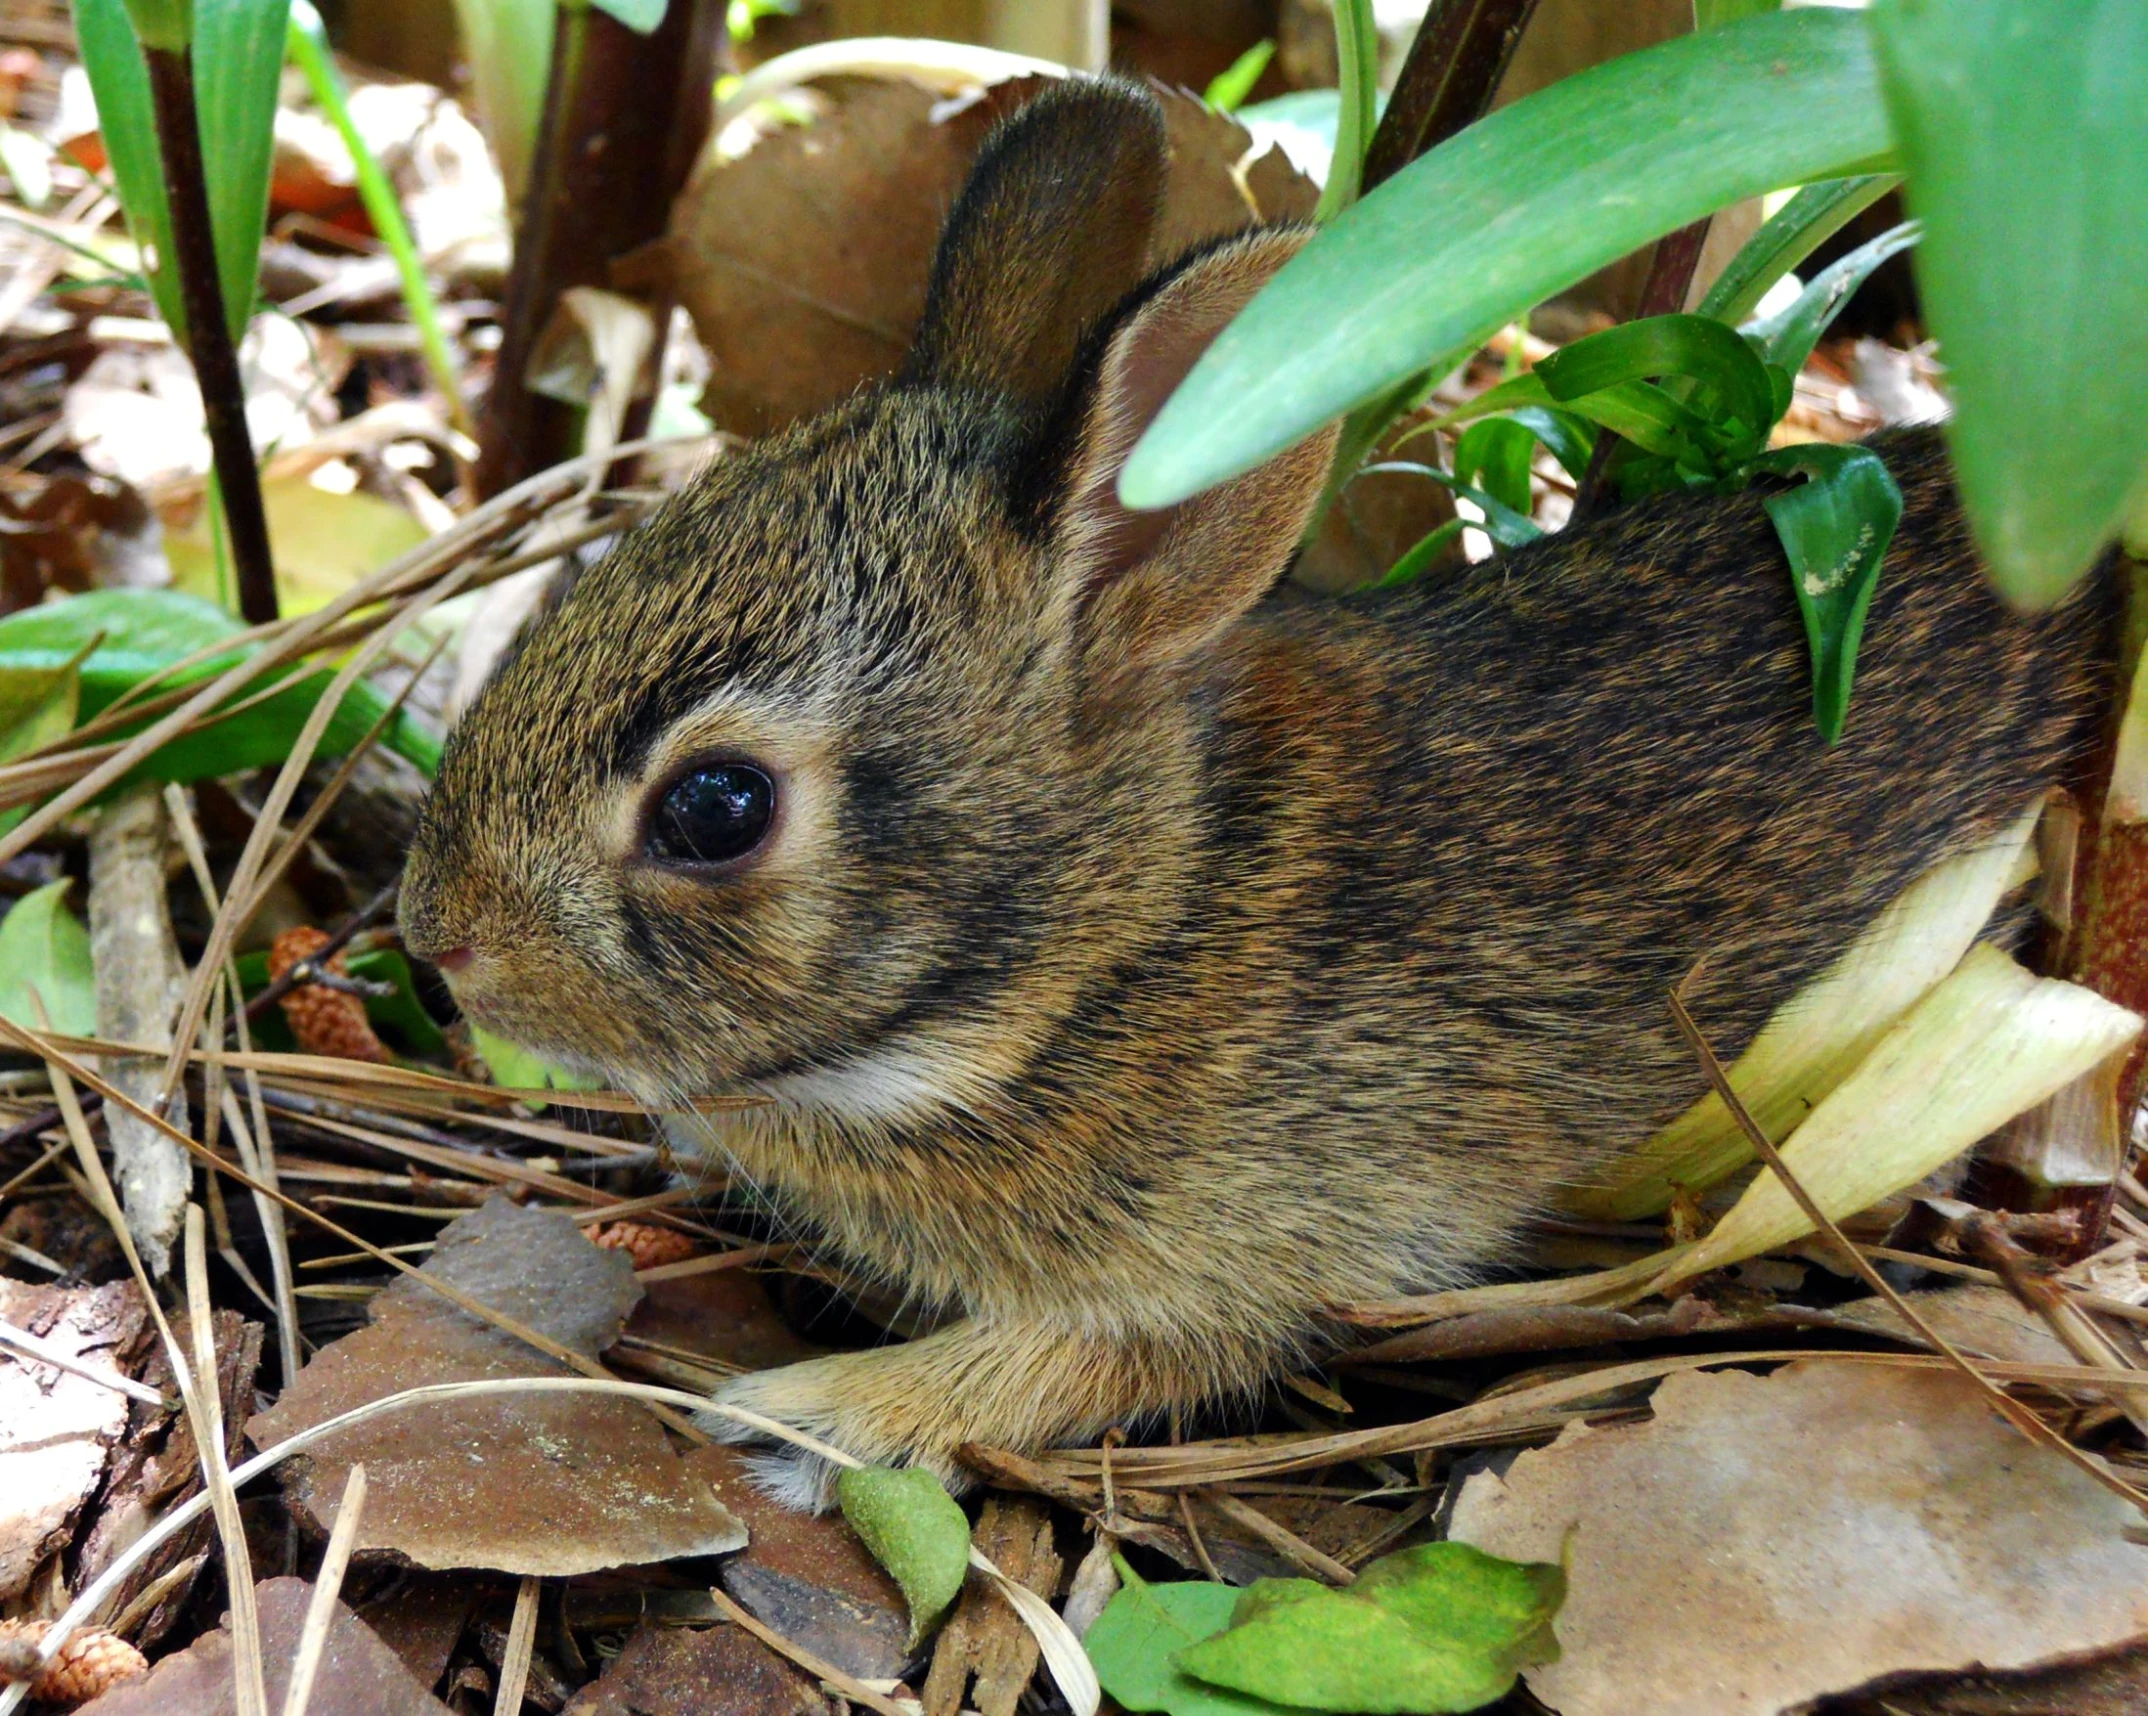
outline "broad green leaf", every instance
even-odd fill
[[[1506,413],[1507,418],[1523,427],[1547,448],[1566,471],[1578,481],[1584,476],[1595,446],[1597,435],[1595,426],[1578,414],[1563,409],[1523,404]]]
[[[101,638],[80,664],[80,716],[84,721],[103,712],[116,698],[164,668],[244,629],[212,602],[171,590],[100,590],[19,611],[0,620],[0,675],[54,671],[76,656],[92,638]],[[152,753],[140,772],[144,777],[183,782],[281,762],[331,676],[317,669],[251,685],[235,701],[242,703],[274,681],[282,688],[227,718],[203,725]],[[331,756],[350,749],[388,707],[381,694],[362,681],[347,692],[323,736],[318,753]],[[408,716],[398,716],[384,734],[384,742],[429,773],[437,762],[438,740]],[[235,650],[196,664],[161,682],[162,687],[195,685],[226,670],[239,658]]]
[[[1816,444],[1784,449],[1753,461],[1753,469],[1808,479],[1796,487],[1766,496],[1763,501],[1790,561],[1793,587],[1804,621],[1813,662],[1814,721],[1830,745],[1840,738],[1847,712],[1861,631],[1884,558],[1904,505],[1901,492],[1879,457],[1870,448]]]
[[[173,53],[184,53],[190,48],[192,35],[192,0],[125,0],[129,19],[138,38],[144,45]]]
[[[1166,506],[1258,464],[1448,351],[1475,345],[1531,307],[1645,243],[1734,201],[1786,184],[1862,171],[1890,147],[1862,17],[1833,8],[1767,14],[1659,45],[1590,69],[1493,113],[1405,168],[1312,238],[1211,346],[1142,438],[1121,477],[1121,498],[1139,508]]]
[[[1904,222],[1857,248],[1817,274],[1793,302],[1776,315],[1746,325],[1742,331],[1758,344],[1765,360],[1792,374],[1802,368],[1812,349],[1857,289],[1883,261],[1916,243],[1919,233],[1915,222]]]
[[[1778,10],[1782,0],[1693,0],[1694,26],[1697,31],[1709,30],[1758,14]]]
[[[1559,1649],[1550,1624],[1565,1595],[1564,1573],[1557,1565],[1510,1563],[1459,1543],[1441,1542],[1383,1557],[1346,1590],[1336,1590],[1305,1579],[1260,1580],[1239,1599],[1229,1629],[1179,1651],[1178,1667],[1199,1679],[1294,1707],[1348,1713],[1439,1713],[1474,1710],[1504,1695],[1523,1666],[1556,1658]]]
[[[0,663],[0,763],[5,763],[60,741],[72,730],[78,718],[81,692],[80,666],[100,640],[93,638],[82,644],[71,658],[55,667],[10,667]],[[8,832],[30,812],[27,803],[0,812],[0,836]]]
[[[1277,1707],[1266,1701],[1207,1685],[1181,1672],[1174,1661],[1177,1652],[1226,1629],[1241,1593],[1230,1585],[1201,1581],[1153,1584],[1141,1579],[1122,1559],[1118,1564],[1124,1582],[1091,1627],[1083,1641],[1105,1691],[1120,1707],[1132,1712],[1164,1712],[1171,1716],[1276,1716]]]
[[[1698,315],[1674,314],[1641,319],[1586,336],[1545,359],[1535,369],[1554,399],[1571,406],[1585,396],[1646,378],[1671,376],[1691,378],[1715,400],[1724,416],[1736,422],[1756,445],[1774,421],[1775,393],[1763,363],[1746,341],[1721,322]]]
[[[194,0],[191,39],[200,138],[225,310],[234,339],[242,336],[254,310],[259,250],[266,226],[276,104],[285,48],[288,0]],[[127,12],[127,0],[75,0],[75,21],[82,60],[96,99],[101,133],[130,228],[136,237],[160,312],[174,329],[184,330],[184,316],[171,266],[170,224],[146,67]]]
[[[668,0],[586,0],[597,10],[605,13],[638,34],[647,35],[652,33],[662,24]]]
[[[476,113],[497,158],[510,209],[518,211],[527,190],[537,134],[550,75],[554,37],[560,10],[556,0],[454,0],[464,59],[470,69]]]
[[[1867,174],[1804,186],[1750,238],[1706,292],[1697,312],[1736,325],[1748,317],[1774,283],[1856,216],[1901,182],[1895,174]]]
[[[2148,6],[2129,0],[2022,5],[2012,0],[1881,0],[1868,15],[1889,108],[1909,177],[1909,203],[1926,230],[1915,264],[1924,311],[1946,366],[1956,409],[1947,431],[1964,508],[1996,584],[2010,601],[2033,608],[2053,601],[2090,567],[2148,477],[2148,105]]]
[[[1539,368],[1500,383],[1434,421],[1431,427],[1445,429],[1524,406],[1561,407],[1572,415],[1606,429],[1637,446],[1669,458],[1696,458],[1709,435],[1708,421],[1652,384],[1627,381],[1586,395],[1560,400],[1548,385]]]
[[[838,1478],[837,1491],[842,1512],[875,1557],[900,1586],[909,1609],[913,1650],[938,1626],[960,1592],[966,1577],[971,1540],[968,1520],[936,1476],[920,1467],[845,1469]]]
[[[64,878],[37,889],[17,901],[0,920],[0,1015],[18,1024],[39,1029],[47,1028],[36,1003],[41,1000],[50,1030],[69,1035],[95,1035],[96,1005],[89,933],[64,904],[70,881]]]
[[[545,1060],[539,1055],[470,1021],[468,1025],[472,1044],[492,1074],[495,1083],[503,1087],[522,1090],[568,1090],[600,1088],[598,1083]]]
[[[1371,0],[1332,0],[1331,7],[1336,40],[1340,101],[1333,158],[1314,213],[1316,223],[1329,223],[1358,200],[1362,181],[1363,164],[1379,115],[1378,61],[1379,44]]]
[[[1238,56],[1233,63],[1209,82],[1202,99],[1211,107],[1226,113],[1234,113],[1241,107],[1274,56],[1277,42],[1272,38],[1264,38]]]

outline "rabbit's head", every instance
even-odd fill
[[[1164,918],[1213,837],[1197,762],[1200,662],[1284,571],[1325,475],[1333,438],[1319,435],[1247,475],[1164,512],[1130,513],[1115,496],[1130,446],[1221,327],[1303,242],[1299,231],[1252,231],[1140,280],[1166,155],[1156,103],[1129,86],[1083,79],[1043,95],[995,132],[949,218],[914,351],[902,374],[781,435],[726,456],[578,581],[539,619],[452,736],[411,856],[401,909],[410,947],[439,961],[472,1017],[535,1050],[667,1100],[748,1086],[868,1118],[967,1095],[1021,1067],[1035,1020],[1070,1007],[1124,924]]]

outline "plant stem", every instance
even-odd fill
[[[562,7],[555,37],[552,73],[519,228],[495,377],[482,412],[481,451],[475,479],[479,494],[492,495],[577,452],[581,412],[532,392],[525,379],[529,361],[565,290],[582,284],[616,290],[612,263],[663,236],[671,204],[699,151],[711,117],[714,70],[725,10],[714,0],[673,0],[658,28],[645,38],[593,6]],[[656,304],[660,356],[669,303]],[[631,415],[622,433],[631,440],[640,429]]]
[[[277,620],[279,613],[265,513],[245,411],[244,387],[221,288],[199,133],[191,54],[144,46],[143,52],[150,82],[156,130],[170,209],[173,256],[168,260],[178,281],[186,326],[180,331],[197,378],[234,560],[241,616],[254,625]]]
[[[1487,112],[1538,0],[1439,0],[1425,15],[1402,66],[1365,159],[1362,190],[1368,192],[1434,146],[1451,137]]]

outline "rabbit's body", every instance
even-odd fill
[[[504,1033],[665,1100],[732,1091],[770,1100],[710,1122],[717,1147],[853,1265],[962,1320],[918,1341],[741,1378],[723,1396],[876,1459],[952,1464],[965,1440],[1031,1447],[1254,1385],[1317,1335],[1330,1304],[1463,1281],[1499,1259],[1518,1223],[1692,1101],[1701,1079],[1668,1022],[1666,991],[1701,963],[1690,1004],[1727,1052],[1937,858],[1998,831],[2094,748],[2111,675],[2108,596],[2092,591],[2035,620],[2006,614],[1982,582],[1933,437],[1900,437],[1886,452],[1909,503],[1867,625],[1847,737],[1831,750],[1812,732],[1806,639],[1760,498],[1687,496],[1637,508],[1455,576],[1340,604],[1269,592],[1320,484],[1324,439],[1158,521],[1117,512],[1108,487],[1145,411],[1296,240],[1268,234],[1221,248],[1112,314],[1081,348],[953,327],[1002,199],[1110,199],[1024,170],[1023,149],[1051,153],[1032,111],[1006,132],[953,220],[912,374],[722,463],[563,598],[453,738],[404,893],[412,945],[454,957],[464,1005]],[[685,780],[735,782],[728,759],[750,759],[780,807],[745,859],[686,864],[654,835]],[[1144,141],[1138,99],[1095,89],[1052,98],[1114,185]],[[1134,216],[1105,206],[1078,242],[1138,257]]]

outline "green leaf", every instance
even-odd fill
[[[266,226],[276,103],[285,49],[288,0],[194,0],[191,39],[201,145],[225,309],[234,339],[242,337],[254,310],[259,251]],[[79,51],[97,103],[100,128],[128,224],[141,246],[159,311],[176,331],[186,326],[171,266],[170,225],[146,66],[123,0],[74,0]]]
[[[651,35],[662,23],[667,9],[667,0],[587,0],[595,9],[608,15],[640,35]]]
[[[472,1043],[499,1086],[525,1090],[561,1089],[568,1090],[599,1088],[598,1083],[548,1061],[527,1049],[469,1020],[468,1027]]]
[[[1486,491],[1447,472],[1420,463],[1405,461],[1386,461],[1365,467],[1364,474],[1389,473],[1420,475],[1438,483],[1475,504],[1486,516],[1473,527],[1483,530],[1500,548],[1518,548],[1538,539],[1545,533],[1526,515]]]
[[[1239,1599],[1230,1629],[1179,1651],[1177,1665],[1202,1680],[1295,1707],[1376,1715],[1471,1711],[1504,1695],[1522,1667],[1557,1657],[1551,1621],[1564,1598],[1565,1578],[1559,1566],[1508,1562],[1459,1543],[1441,1541],[1381,1558],[1345,1591],[1302,1579],[1260,1580]]]
[[[2148,316],[2142,305],[2148,275],[2148,8],[2133,0],[2022,5],[2010,0],[1885,0],[1868,14],[1889,109],[1910,176],[1909,203],[1926,228],[1915,266],[1924,310],[1947,370],[1956,410],[1947,431],[1964,508],[1999,590],[2015,604],[2051,603],[2093,564],[2148,474]]]
[[[185,53],[190,46],[192,33],[192,8],[190,0],[125,0],[129,20],[139,40],[147,46],[174,53]]]
[[[1752,469],[1809,479],[1797,487],[1766,496],[1763,501],[1790,561],[1793,583],[1813,658],[1814,723],[1829,744],[1839,740],[1846,716],[1862,628],[1884,557],[1904,505],[1900,490],[1877,455],[1868,448],[1815,444],[1779,450],[1754,460]]]
[[[1463,482],[1472,483],[1513,512],[1525,516],[1531,511],[1532,495],[1531,474],[1538,439],[1532,430],[1510,415],[1487,418],[1470,427],[1457,439],[1452,474]]]
[[[1475,345],[1531,307],[1652,239],[1739,199],[1786,184],[1861,170],[1890,145],[1861,16],[1813,7],[1753,18],[1699,35],[1681,37],[1582,72],[1492,114],[1414,162],[1314,236],[1209,348],[1139,442],[1120,480],[1121,499],[1139,508],[1167,506],[1256,465],[1453,348]]]
[[[1597,436],[1596,427],[1578,414],[1562,409],[1524,404],[1506,413],[1507,418],[1527,429],[1577,482],[1584,477],[1593,452]]]
[[[1848,222],[1901,182],[1896,174],[1866,174],[1804,186],[1751,237],[1712,284],[1697,307],[1698,312],[1737,326],[1751,313],[1774,283]]]
[[[1697,32],[1708,30],[1780,8],[1781,0],[1693,0],[1694,26]]]
[[[0,676],[54,671],[80,657],[80,717],[85,720],[102,713],[116,698],[167,666],[245,629],[214,603],[172,590],[112,590],[90,591],[0,618]],[[282,676],[281,688],[229,718],[206,724],[162,747],[145,761],[137,777],[184,782],[282,762],[331,675],[319,669]],[[355,745],[388,706],[379,692],[361,680],[346,693],[319,746],[319,755],[335,755]],[[387,729],[383,741],[428,772],[437,761],[438,741],[415,721],[401,715]],[[162,687],[195,685],[226,670],[254,645],[197,663],[161,682]],[[238,694],[241,703],[276,680],[273,675]],[[138,732],[147,720],[121,730]]]
[[[1415,581],[1439,561],[1465,528],[1465,521],[1455,517],[1435,527],[1402,555],[1387,572],[1369,587],[1375,589],[1397,588]]]
[[[1774,421],[1774,390],[1762,361],[1742,337],[1719,321],[1698,315],[1676,314],[1640,319],[1584,337],[1544,360],[1536,370],[1554,399],[1570,405],[1585,396],[1648,377],[1679,376],[1691,378],[1714,399],[1723,416],[1739,425],[1756,446]]]
[[[1273,58],[1277,46],[1273,38],[1265,38],[1243,52],[1223,71],[1209,82],[1202,99],[1211,107],[1226,113],[1234,113],[1241,107]]]
[[[55,667],[10,667],[0,662],[0,763],[6,763],[57,742],[72,730],[78,718],[81,690],[80,666],[99,641],[93,638],[81,646],[71,658]],[[0,812],[0,836],[7,833],[29,814],[30,806],[25,804]]]
[[[966,1516],[932,1472],[919,1468],[848,1468],[839,1475],[837,1490],[842,1512],[879,1563],[894,1577],[909,1607],[913,1651],[937,1627],[960,1592],[967,1573],[971,1531]]]
[[[1174,1660],[1176,1653],[1226,1629],[1241,1592],[1231,1586],[1199,1580],[1154,1585],[1143,1580],[1121,1558],[1117,1563],[1124,1583],[1092,1625],[1083,1642],[1105,1692],[1124,1709],[1135,1712],[1166,1712],[1170,1716],[1268,1716],[1278,1708],[1264,1700],[1206,1685],[1181,1672]]]
[[[498,160],[510,210],[518,209],[527,192],[536,138],[549,81],[554,40],[560,9],[555,0],[454,0],[464,62],[469,66],[477,116]]]
[[[1340,98],[1334,155],[1314,213],[1315,223],[1329,223],[1359,199],[1364,161],[1379,115],[1378,63],[1379,45],[1371,0],[1331,0],[1336,41]]]
[[[1767,361],[1792,374],[1801,369],[1815,344],[1853,294],[1882,262],[1916,243],[1919,233],[1916,222],[1903,222],[1856,249],[1818,273],[1793,302],[1776,315],[1748,324],[1742,331],[1758,344]]]
[[[96,1034],[96,1003],[89,933],[63,903],[71,881],[64,878],[37,889],[17,901],[0,921],[0,1015],[22,1026],[45,1030],[36,1003],[41,1000],[51,1030],[62,1034],[83,1036]]]

